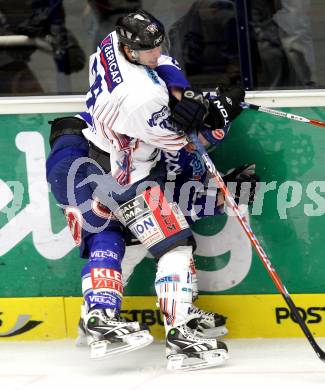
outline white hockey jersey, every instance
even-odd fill
[[[131,184],[146,177],[160,159],[160,150],[178,150],[187,144],[186,137],[179,135],[172,131],[169,119],[170,114],[168,90],[165,83],[155,71],[145,66],[130,63],[118,49],[116,33],[114,31],[104,39],[97,51],[90,58],[90,89],[87,95],[87,106],[91,119],[88,128],[83,131],[84,136],[99,148],[109,153],[112,173],[115,178],[120,185]]]

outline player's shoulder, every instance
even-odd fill
[[[165,83],[158,75],[155,70],[149,68],[145,66],[139,65],[135,65],[131,64],[130,68],[130,72],[127,79],[125,80],[123,88],[126,92],[127,90],[128,101],[133,100],[139,104],[143,104],[150,101],[154,102],[161,101],[168,101],[168,91]]]
[[[161,66],[169,66],[176,69],[181,70],[180,66],[176,59],[173,57],[166,55],[163,54],[159,57],[158,62],[158,68]]]
[[[167,94],[157,93],[157,91],[153,91],[153,93],[149,93],[149,91],[141,91],[141,90],[137,92],[139,93],[132,93],[132,94],[128,96],[128,103],[132,102],[133,104],[132,105],[136,107],[146,107],[149,111],[158,109],[157,108],[157,107],[164,106],[168,106],[168,96]]]

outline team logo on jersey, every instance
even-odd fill
[[[166,129],[173,130],[173,129],[169,121],[169,116],[170,112],[168,107],[167,106],[163,106],[160,111],[154,112],[151,116],[151,118],[146,122],[148,123],[150,127],[159,126],[164,129]]]

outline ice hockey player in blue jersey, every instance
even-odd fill
[[[180,190],[185,181],[192,180],[201,183],[202,197],[190,197],[185,203],[189,206],[208,199],[205,190],[206,172],[189,139],[189,132],[199,128],[202,141],[217,143],[224,138],[231,122],[241,112],[240,103],[245,93],[238,87],[212,100],[192,90],[172,59],[160,53],[164,37],[164,26],[148,12],[140,10],[119,19],[116,30],[107,36],[90,59],[90,87],[87,97],[87,111],[76,117],[58,118],[52,125],[50,140],[52,150],[47,162],[47,177],[53,193],[63,209],[74,239],[82,257],[88,259],[82,270],[82,290],[84,299],[81,326],[87,337],[92,358],[100,358],[144,347],[153,341],[145,325],[134,322],[126,322],[120,315],[123,293],[121,266],[125,251],[125,238],[132,234],[158,261],[155,286],[159,304],[165,322],[168,368],[183,370],[220,365],[228,358],[227,345],[213,337],[206,338],[202,330],[210,325],[198,327],[202,313],[193,313],[193,249],[195,245],[190,226],[195,219],[203,217],[204,213],[196,216],[184,209]],[[253,166],[245,166],[233,171],[227,181],[256,181]],[[172,175],[171,160],[173,156],[183,167],[182,175],[175,171],[175,190],[169,191],[167,174]],[[215,193],[212,215],[220,214],[224,201],[221,193]],[[253,185],[250,198],[254,196]]]

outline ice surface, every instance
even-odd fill
[[[302,339],[232,339],[226,340],[231,356],[224,366],[197,371],[182,373],[174,373],[166,370],[164,343],[155,343],[143,349],[100,361],[90,361],[87,348],[75,347],[73,340],[66,340],[42,342],[0,342],[0,390],[59,390],[63,389],[76,390],[142,390],[173,389],[190,390],[226,390],[231,389],[250,390],[315,389],[320,388],[325,389],[325,365],[317,356],[306,340]],[[325,349],[325,339],[318,339],[320,346]]]

